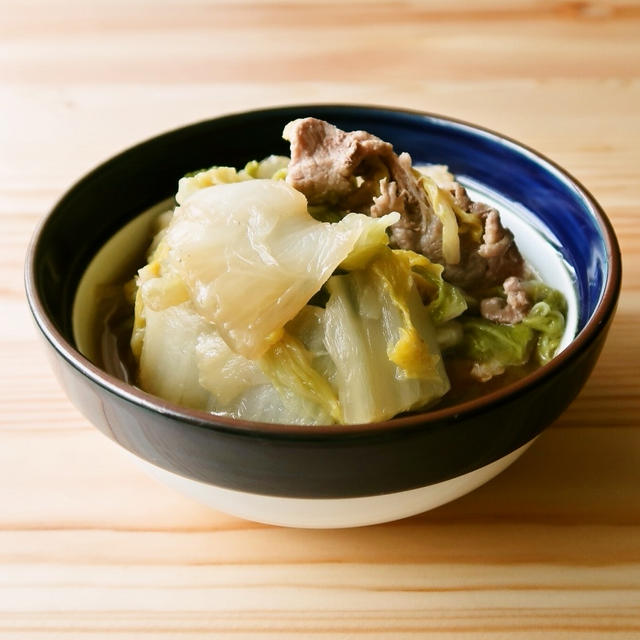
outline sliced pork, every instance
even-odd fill
[[[482,316],[489,320],[503,324],[516,324],[522,321],[531,309],[531,302],[521,280],[517,277],[511,276],[504,281],[503,288],[506,294],[506,300],[501,297],[493,297],[482,300],[480,304],[480,311]]]
[[[306,196],[310,204],[325,204],[378,217],[397,210],[402,218],[390,228],[390,245],[394,248],[413,250],[445,266],[445,279],[459,286],[479,290],[498,285],[511,276],[523,276],[524,263],[513,240],[511,232],[502,227],[497,211],[485,205],[472,202],[463,186],[459,184],[443,165],[434,165],[428,172],[437,185],[450,195],[452,203],[463,211],[478,216],[483,226],[482,241],[475,240],[468,234],[460,236],[460,259],[455,263],[446,263],[443,257],[443,233],[442,222],[435,212],[407,153],[397,155],[390,144],[365,131],[345,132],[326,122],[313,118],[294,120],[285,127],[284,136],[291,143],[291,160],[288,171],[287,182]]]

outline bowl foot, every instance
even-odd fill
[[[244,519],[273,525],[304,528],[343,528],[370,525],[396,520],[421,513],[456,499],[477,488],[497,475],[516,460],[533,442],[536,438],[505,456],[485,466],[458,477],[420,488],[386,494],[351,498],[297,498],[249,493],[208,484],[187,478],[160,468],[134,456],[135,460],[152,476],[181,493],[213,508]]]

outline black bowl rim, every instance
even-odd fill
[[[621,286],[622,270],[620,249],[612,224],[592,194],[565,169],[536,150],[514,139],[488,128],[462,120],[430,112],[389,106],[339,103],[284,105],[230,113],[176,128],[146,139],[109,158],[80,178],[61,196],[49,213],[35,228],[27,253],[25,264],[25,287],[28,303],[37,325],[57,353],[82,375],[107,391],[131,403],[190,425],[216,431],[265,437],[311,440],[322,438],[376,435],[387,430],[408,430],[428,428],[446,421],[453,422],[483,412],[526,393],[528,389],[544,383],[560,369],[585,351],[607,325],[615,311]],[[598,223],[607,252],[609,269],[603,294],[594,312],[579,333],[565,349],[548,363],[521,379],[495,391],[466,402],[441,409],[415,413],[374,423],[320,425],[316,426],[239,420],[179,406],[148,393],[107,373],[92,363],[64,338],[47,315],[38,293],[35,277],[35,259],[42,233],[49,219],[79,185],[125,155],[159,138],[215,121],[291,112],[305,111],[359,111],[418,116],[480,133],[527,155],[545,169],[552,172],[579,194]]]

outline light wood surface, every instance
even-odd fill
[[[482,0],[415,2],[191,2],[0,0],[0,537],[0,637],[21,639],[194,638],[469,638],[640,638],[640,179],[640,5],[636,2],[577,2]],[[172,127],[224,113],[262,106],[309,101],[373,103],[408,107],[451,115],[499,130],[540,150],[575,174],[604,206],[619,235],[624,261],[624,286],[618,313],[599,364],[580,397],[513,467],[476,492],[427,514],[387,525],[344,531],[289,530],[253,524],[206,509],[153,482],[74,410],[53,379],[25,304],[22,281],[23,255],[35,224],[76,178],[120,149]]]

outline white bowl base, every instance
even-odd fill
[[[199,482],[162,469],[134,456],[135,460],[152,476],[181,493],[213,508],[244,519],[273,525],[304,528],[341,528],[363,526],[392,521],[421,513],[451,501],[475,489],[493,478],[517,459],[532,443],[535,439],[507,455],[485,466],[460,476],[442,482],[411,490],[371,496],[348,498],[293,498],[244,492]]]

